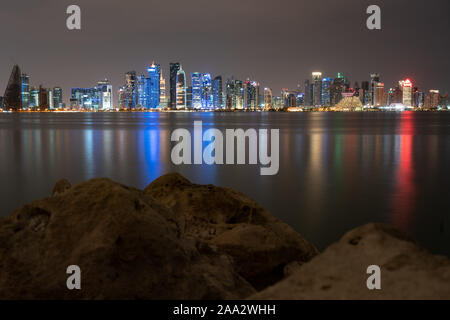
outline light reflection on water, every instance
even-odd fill
[[[450,202],[449,198],[450,158],[450,113],[404,113],[236,113],[232,114],[204,113],[27,114],[0,114],[0,191],[2,202],[0,215],[4,216],[21,205],[49,195],[55,181],[66,176],[73,184],[95,177],[107,177],[122,183],[142,188],[161,175],[176,170],[196,183],[213,184],[235,188],[254,199],[275,215],[289,224],[321,249],[336,240],[349,229],[368,222],[387,222],[413,234],[422,244],[435,252],[450,255]],[[173,166],[170,160],[171,146],[171,132],[177,128],[188,128],[192,133],[194,120],[203,120],[203,130],[215,127],[224,132],[228,128],[280,129],[280,170],[277,176],[260,176],[260,165],[225,165],[219,166],[197,165]]]

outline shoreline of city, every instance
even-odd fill
[[[0,113],[300,113],[350,113],[373,112],[439,112],[446,112],[450,111],[450,108],[434,109],[412,108],[398,108],[400,109],[386,107],[384,108],[365,108],[361,110],[333,110],[333,106],[329,108],[293,108],[277,110],[176,110],[166,109],[148,110],[144,109],[130,110],[85,110],[63,110],[59,109],[51,110],[4,110],[0,109]]]
[[[400,80],[397,85],[388,89],[378,73],[370,73],[370,81],[355,82],[353,86],[346,73],[339,73],[334,77],[323,76],[322,72],[312,72],[312,81],[307,79],[294,90],[282,87],[280,95],[275,95],[271,88],[262,86],[259,82],[248,78],[244,81],[236,79],[232,76],[225,81],[219,74],[214,79],[210,73],[192,72],[190,84],[180,63],[170,63],[170,77],[168,90],[166,90],[166,82],[160,65],[154,62],[147,69],[147,75],[131,71],[125,73],[125,84],[119,88],[115,97],[112,83],[107,79],[102,80],[92,87],[82,87],[71,88],[70,103],[66,104],[63,99],[63,91],[62,87],[45,88],[41,85],[36,87],[30,85],[30,76],[22,72],[20,66],[14,64],[4,96],[0,98],[0,111],[7,112],[178,112],[254,112],[267,111],[300,112],[397,111],[431,111],[450,110],[450,103],[448,93],[444,94],[435,88],[428,91],[420,90],[410,78]]]

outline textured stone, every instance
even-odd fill
[[[250,297],[252,299],[450,299],[450,260],[445,257],[432,255],[412,241],[409,237],[390,226],[381,224],[369,224],[350,231],[338,242],[332,245],[319,255],[294,270],[293,274],[280,282]],[[369,265],[378,265],[381,269],[381,290],[368,290],[366,283],[369,276],[366,272]]]
[[[174,214],[146,195],[143,191],[121,185],[106,179],[94,179],[71,188],[55,197],[36,201],[17,210],[10,216],[0,219],[0,299],[236,299],[245,297],[254,292],[252,286],[235,272],[233,262],[228,256],[218,252],[204,243],[181,233]],[[78,265],[81,269],[81,290],[70,291],[66,287],[66,268],[70,265]]]
[[[176,218],[183,234],[193,236],[208,244],[218,247],[219,251],[231,256],[234,260],[238,272],[257,289],[261,289],[282,279],[284,266],[295,261],[304,262],[309,260],[318,253],[315,247],[305,240],[289,226],[274,217],[255,202],[241,193],[231,189],[209,185],[201,185],[193,184],[177,173],[172,173],[161,177],[152,182],[144,191],[169,208],[176,214]]]

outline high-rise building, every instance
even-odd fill
[[[160,96],[161,72],[160,65],[153,62],[151,66],[147,69],[149,76],[146,80],[146,94],[147,98],[146,105],[146,109],[154,109],[160,107]]]
[[[6,109],[11,109],[17,111],[22,108],[22,88],[21,73],[19,65],[14,65],[5,91],[4,98],[4,105]]]
[[[177,76],[178,72],[180,69],[180,63],[176,62],[177,63],[170,63],[170,88],[169,107],[172,108],[172,109],[176,107],[177,103]]]
[[[319,106],[321,105],[322,93],[322,73],[320,72],[313,72],[312,75],[312,81],[314,86],[313,97],[313,105],[315,106]]]
[[[166,82],[162,75],[162,71],[160,75],[161,76],[160,81],[160,104],[161,108],[166,108],[167,106],[166,86]]]
[[[213,101],[213,105],[214,109],[222,109],[223,107],[223,101],[222,96],[223,92],[222,86],[223,88],[222,81],[222,77],[220,76],[216,76],[213,81],[212,90]]]
[[[380,74],[376,73],[374,73],[370,75],[371,79],[370,88],[370,105],[374,106],[373,105],[375,104],[374,99],[374,93],[376,85],[376,84],[380,82]]]
[[[213,107],[213,103],[212,86],[211,75],[208,73],[204,73],[206,74],[202,74],[202,98],[201,96],[202,102],[202,108],[205,109],[212,109]]]
[[[23,73],[21,76],[21,91],[22,105],[22,109],[26,109],[29,107],[30,99],[30,92],[29,77],[28,75]]]
[[[321,98],[321,105],[326,106],[330,106],[331,104],[331,82],[330,78],[324,78],[322,79]]]
[[[304,85],[304,99],[303,105],[306,106],[311,106],[312,104],[312,96],[310,90],[310,84],[309,80],[305,80]]]
[[[30,90],[30,97],[29,108],[37,108],[39,105],[39,88],[37,87],[31,87]]]
[[[248,78],[247,80],[244,84],[244,108],[248,110],[256,110],[259,106],[259,83],[255,81],[250,81]]]
[[[264,108],[265,110],[269,110],[273,108],[273,101],[272,103],[273,98],[272,89],[270,88],[264,88]]]
[[[192,109],[192,86],[188,86],[186,90],[186,108],[188,109]]]
[[[342,95],[344,92],[344,79],[343,77],[338,75],[339,76],[334,79],[333,79],[331,83],[330,94],[330,104],[333,106],[337,105],[342,99]]]
[[[186,109],[187,106],[186,101],[186,80],[185,73],[181,66],[180,67],[177,73],[176,82],[176,109]]]
[[[125,90],[125,87],[123,86],[118,89],[118,101],[119,109],[122,110],[127,109],[126,88]]]
[[[386,104],[384,83],[380,82],[378,82],[375,84],[374,91],[374,97],[373,101],[374,101],[373,105],[378,107]]]
[[[198,110],[202,108],[202,74],[198,72],[193,72],[195,73],[191,73],[192,91],[192,108]]]
[[[412,107],[413,105],[413,85],[410,79],[405,79],[407,80],[401,81],[402,93],[403,91],[402,101],[403,105],[407,107]]]
[[[125,90],[126,108],[129,109],[135,109],[138,103],[138,94],[137,79],[136,72],[134,71],[130,71],[126,73],[125,84]]]
[[[146,84],[147,80],[145,76],[146,75],[139,75],[137,78],[137,102],[136,106],[139,108],[146,108],[147,104],[147,92],[146,88],[147,88]]]
[[[63,106],[63,91],[61,87],[54,87],[53,90],[53,107],[56,108],[62,108]]]
[[[113,105],[113,91],[112,86],[107,78],[102,81],[98,82],[98,90],[100,98],[99,105],[99,109],[103,111],[108,111],[113,110],[114,106]]]
[[[49,95],[48,90],[41,85],[39,88],[39,107],[41,110],[45,110],[49,108]]]
[[[281,99],[283,109],[288,107],[288,103],[289,89],[287,88],[282,88],[281,91]]]

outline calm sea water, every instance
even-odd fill
[[[5,216],[23,204],[49,195],[55,182],[64,176],[74,184],[95,177],[107,177],[125,184],[143,188],[160,175],[176,170],[195,183],[233,187],[254,199],[276,216],[286,222],[322,250],[352,228],[370,222],[388,222],[411,234],[424,246],[435,253],[450,255],[450,113],[406,113],[154,113],[0,114],[0,189],[1,201],[0,216]],[[192,165],[174,166],[170,159],[171,148],[170,135],[175,128],[193,129],[193,120],[202,120],[204,129],[213,127],[223,130],[227,128],[280,128],[280,170],[277,176],[260,176],[259,166],[239,165]]]

